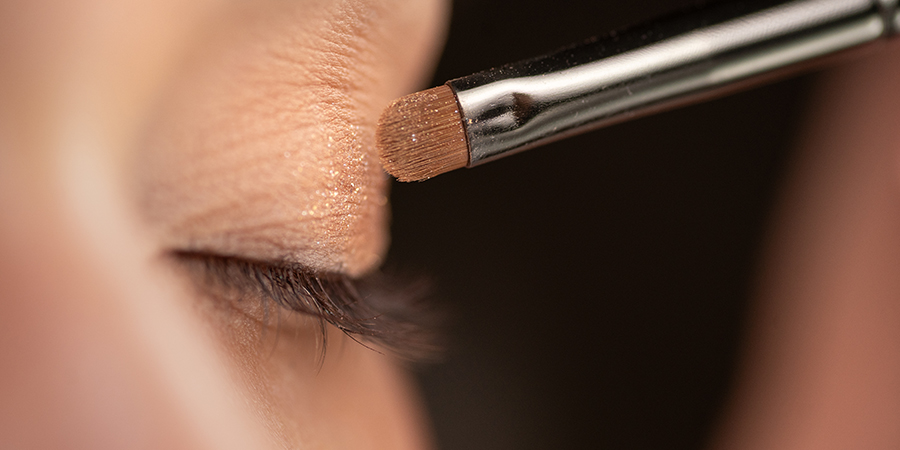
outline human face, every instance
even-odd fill
[[[253,282],[223,283],[216,270],[262,273],[273,267],[341,287],[376,270],[387,246],[386,180],[373,153],[374,124],[382,107],[392,99],[420,87],[440,43],[448,8],[443,2],[402,0],[138,2],[7,2],[0,7],[0,51],[5,61],[0,73],[0,277],[4,298],[0,305],[2,368],[0,372],[0,436],[14,447],[167,448],[422,448],[430,445],[420,407],[407,377],[390,354],[366,348],[328,325],[323,332],[313,316],[277,308]]]

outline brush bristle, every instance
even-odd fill
[[[382,163],[386,171],[400,181],[421,181],[467,165],[469,159],[467,142],[455,96],[449,86],[443,85],[403,97],[393,102],[382,114],[376,134],[376,140]]]

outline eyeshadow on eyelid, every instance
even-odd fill
[[[432,359],[438,355],[440,346],[438,345],[440,314],[428,300],[426,287],[421,280],[403,281],[388,278],[383,274],[376,273],[360,279],[352,279],[343,274],[317,273],[294,263],[256,261],[233,257],[191,252],[173,252],[173,256],[177,263],[185,267],[195,283],[215,297],[220,297],[241,303],[253,299],[274,304],[291,312],[309,315],[319,320],[323,340],[325,323],[332,325],[357,341],[373,344],[407,360],[422,361]]]
[[[372,149],[373,125],[353,123],[354,112],[336,110],[320,114],[341,116],[322,127],[298,126],[290,133],[280,132],[284,126],[262,114],[247,119],[257,124],[249,129],[262,127],[270,130],[261,137],[246,139],[247,128],[231,129],[213,136],[201,134],[199,143],[190,137],[163,152],[165,166],[153,171],[153,188],[145,190],[152,223],[160,224],[168,247],[240,255],[257,259],[291,260],[321,270],[359,275],[375,267],[380,261],[387,245],[387,210],[386,179]],[[215,124],[216,128],[226,129],[225,124]]]
[[[371,64],[378,64],[378,58],[360,56],[362,50],[329,35],[339,31],[322,31],[320,40],[298,44],[276,32],[256,32],[253,39],[226,46],[223,57],[203,56],[213,62],[199,63],[172,90],[147,134],[146,151],[141,153],[139,186],[142,208],[165,248],[239,255],[252,259],[293,261],[318,270],[358,276],[377,267],[387,249],[387,179],[375,154],[374,128],[386,94],[367,86]]]

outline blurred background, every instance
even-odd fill
[[[585,448],[646,449],[702,449],[729,395],[753,288],[756,263],[811,83],[815,73],[705,103],[592,132],[474,169],[455,171],[425,183],[393,184],[393,244],[386,267],[427,274],[453,314],[445,362],[417,369],[442,450]],[[693,3],[686,1],[657,0],[541,2],[517,0],[456,0],[449,38],[431,85],[508,62],[541,54],[573,42],[647,20]]]

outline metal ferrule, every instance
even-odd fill
[[[751,83],[775,72],[806,65],[829,55],[877,40],[900,29],[897,0],[801,0],[786,2],[765,2],[752,7],[741,4],[720,5],[568,48],[550,55],[504,66],[447,82],[457,96],[470,148],[470,167],[576,133],[691,102],[737,86]]]

